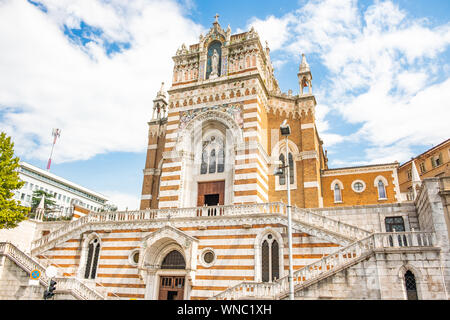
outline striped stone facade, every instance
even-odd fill
[[[372,285],[373,268],[381,265],[379,253],[395,255],[395,264],[377,270],[380,280],[389,273],[412,271],[437,279],[436,266],[440,263],[445,266],[445,280],[448,284],[448,238],[442,243],[436,242],[434,233],[420,225],[419,221],[432,221],[431,214],[441,214],[427,209],[418,210],[413,203],[404,204],[400,202],[397,171],[398,163],[349,168],[329,169],[327,156],[315,124],[315,98],[312,94],[312,76],[304,55],[298,73],[300,95],[281,93],[273,73],[269,48],[263,47],[255,30],[231,36],[231,29],[223,30],[216,21],[206,36],[201,36],[198,44],[181,47],[174,58],[173,84],[167,93],[161,88],[154,102],[152,118],[149,122],[147,158],[144,170],[140,211],[95,213],[79,211],[72,221],[34,240],[31,246],[31,256],[46,264],[57,266],[60,277],[72,279],[87,297],[117,299],[155,299],[173,297],[188,299],[238,299],[247,297],[285,298],[288,272],[287,187],[280,177],[273,174],[287,150],[289,155],[284,162],[291,161],[291,206],[293,237],[293,265],[295,282],[305,288],[314,283],[319,287],[320,297],[309,290],[295,293],[297,298],[308,297],[319,298],[335,291],[339,297],[358,299],[384,290],[381,285],[369,293],[348,288],[348,283],[334,284],[335,279],[341,280],[350,269],[351,278]],[[405,232],[400,235],[388,232],[384,225],[387,218],[403,219]],[[221,54],[216,76],[211,65],[211,48],[218,48],[219,42]],[[432,271],[416,265],[410,253],[433,263]],[[280,126],[285,119],[291,127],[291,133],[287,140],[280,135]],[[361,265],[370,257],[371,275],[361,274]],[[429,297],[443,297],[443,290],[428,289]],[[178,288],[165,289],[174,278],[183,280]],[[210,188],[210,195],[200,188]],[[27,263],[35,267],[31,257]]]
[[[214,24],[207,36],[201,38],[201,42],[188,48],[183,46],[174,58],[175,65],[173,83],[167,94],[161,90],[154,102],[154,118],[149,124],[149,142],[140,209],[191,207],[203,205],[189,200],[197,197],[197,182],[225,180],[225,205],[238,204],[263,203],[285,200],[286,186],[280,186],[272,172],[280,164],[279,157],[286,145],[279,132],[280,125],[286,118],[292,129],[288,149],[295,159],[295,180],[290,187],[293,191],[293,202],[300,207],[317,207],[323,204],[320,180],[320,170],[327,168],[327,160],[316,128],[314,115],[316,100],[310,91],[297,96],[281,93],[273,73],[269,48],[261,45],[258,35],[253,29],[243,34],[231,35],[228,30],[222,30],[218,22]],[[228,151],[225,157],[226,174],[199,176],[198,144],[206,143],[202,137],[215,129],[224,132]],[[221,40],[222,50],[221,76],[208,79],[206,67],[208,63],[208,47]],[[299,79],[311,73],[303,67],[306,61],[302,64]]]
[[[252,214],[246,215],[211,217],[201,217],[197,219],[175,218],[168,223],[165,219],[156,219],[152,221],[139,221],[135,223],[128,217],[124,223],[98,224],[94,223],[89,228],[89,232],[76,231],[64,242],[56,241],[50,245],[49,249],[35,252],[37,258],[43,261],[49,261],[59,269],[63,276],[83,279],[84,283],[113,299],[158,299],[158,282],[150,280],[153,276],[157,279],[162,276],[175,275],[186,277],[187,281],[183,299],[207,299],[243,281],[261,281],[261,247],[264,235],[272,234],[279,244],[279,259],[280,277],[287,275],[288,269],[287,234],[287,220],[285,215],[273,214]],[[293,234],[293,248],[294,270],[297,270],[337,250],[343,243],[330,233],[324,238],[306,233],[299,224]],[[161,265],[164,255],[172,250],[179,250],[186,258],[187,270],[148,270],[149,265]],[[100,251],[95,279],[84,279],[88,250],[87,243],[95,238],[99,239]],[[210,265],[203,260],[204,251],[213,251],[214,260]],[[139,261],[134,261],[133,256],[137,251],[140,255]],[[186,245],[189,238],[196,246]]]

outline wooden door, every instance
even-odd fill
[[[183,300],[184,296],[184,291],[185,277],[167,276],[161,276],[160,279],[159,297],[157,298],[160,300]]]
[[[216,181],[214,182],[202,182],[198,183],[198,197],[197,206],[201,207],[205,205],[205,196],[210,195],[214,195],[218,194],[219,196],[219,201],[218,205],[224,205],[225,182],[226,181]]]

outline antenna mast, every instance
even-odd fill
[[[59,129],[53,129],[52,131],[52,135],[54,138],[53,142],[50,156],[48,162],[47,167],[47,171],[50,171],[51,161],[52,156],[54,147],[56,143],[57,138],[61,137],[60,136],[61,130]]]

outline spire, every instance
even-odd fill
[[[37,208],[36,209],[36,214],[35,219],[41,221],[42,221],[44,216],[45,210],[45,195],[43,194],[40,202]]]
[[[164,84],[166,83],[162,82],[161,85],[161,87],[157,94],[157,98],[162,98],[160,97],[166,98],[166,93],[164,88]]]
[[[43,195],[39,204],[37,208],[38,209],[45,209],[45,195]]]
[[[267,39],[265,42],[265,50],[268,57],[270,57],[270,50],[269,45]]]
[[[411,170],[412,176],[412,190],[413,188],[414,199],[418,198],[417,197],[417,187],[420,187],[421,185],[421,181],[420,176],[416,167],[414,160],[412,160],[412,166]]]
[[[306,55],[302,53],[302,57],[301,64],[300,64],[298,76],[300,89],[300,93],[301,95],[306,94],[312,94],[312,77],[310,67],[306,59]],[[308,87],[308,91],[306,93],[305,88]]]
[[[167,95],[164,87],[165,83],[163,82],[162,81],[160,89],[157,93],[155,100],[153,100],[154,105],[153,106],[153,112],[152,119],[157,119],[166,118],[168,110]]]
[[[302,55],[302,59],[301,64],[299,70],[300,73],[303,73],[310,72],[310,67],[308,63],[307,62],[305,54],[303,53]]]

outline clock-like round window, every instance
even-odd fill
[[[139,250],[133,250],[129,256],[128,260],[131,265],[136,266],[138,265],[139,261],[139,259],[140,255]]]
[[[139,260],[139,253],[138,251],[134,253],[132,257],[134,263],[137,264],[138,264]]]
[[[204,254],[204,261],[208,264],[212,263],[214,260],[214,253],[210,251],[209,251]]]
[[[202,256],[201,254],[203,264],[208,267],[213,265],[215,261],[216,257],[214,252],[212,249],[208,249],[204,251],[203,250]]]
[[[360,193],[364,191],[366,187],[365,183],[364,182],[360,180],[357,180],[352,183],[352,188],[354,192]]]

